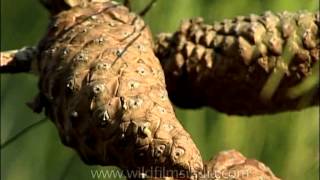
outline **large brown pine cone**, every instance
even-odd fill
[[[75,149],[87,164],[115,165],[125,170],[136,170],[143,169],[147,170],[151,167],[164,167],[168,170],[180,170],[185,176],[186,172],[190,176],[197,172],[202,170],[203,166],[199,151],[189,135],[177,120],[172,106],[168,98],[163,71],[159,61],[154,55],[152,37],[147,26],[142,19],[123,6],[110,1],[105,3],[93,2],[89,3],[85,6],[77,6],[62,12],[53,18],[47,34],[39,45],[39,63],[40,80],[39,84],[40,92],[37,101],[43,104],[47,114],[55,124],[64,144]],[[41,110],[40,107],[35,107],[37,111]]]
[[[157,57],[159,58],[164,69],[169,95],[173,103],[181,107],[190,108],[195,108],[203,106],[210,106],[220,111],[230,114],[246,115],[272,113],[287,110],[293,110],[319,104],[319,83],[317,79],[319,75],[320,27],[319,13],[304,12],[292,13],[287,12],[279,13],[266,12],[262,15],[241,16],[212,24],[205,24],[201,18],[184,21],[177,32],[170,34],[160,34],[155,48]]]

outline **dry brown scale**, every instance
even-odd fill
[[[209,25],[204,23],[201,18],[184,21],[177,32],[170,34],[159,34],[156,46],[156,53],[164,69],[169,95],[174,104],[186,108],[195,108],[203,106],[210,106],[220,111],[230,114],[250,115],[255,114],[271,113],[308,107],[319,103],[319,83],[297,95],[291,95],[290,90],[312,75],[319,76],[319,52],[320,46],[319,13],[304,12],[292,13],[287,12],[277,13],[266,12],[262,15],[239,16],[231,20],[226,20]]]
[[[176,170],[185,175],[192,176],[203,169],[203,165],[200,153],[190,136],[184,129],[176,118],[174,111],[167,94],[163,72],[159,61],[154,54],[152,37],[147,26],[142,19],[133,13],[129,12],[127,8],[114,2],[108,1],[104,3],[98,2],[89,3],[84,6],[77,6],[54,16],[47,34],[39,45],[38,70],[40,74],[40,80],[39,84],[40,92],[33,105],[34,111],[41,111],[43,105],[46,113],[56,125],[63,143],[75,149],[87,164],[115,165],[124,170],[148,170],[157,167],[163,167],[167,170]],[[165,171],[154,175],[165,175]]]

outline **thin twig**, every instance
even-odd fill
[[[151,0],[151,2],[141,11],[140,11],[139,15],[142,17],[144,17],[155,4],[157,0]]]
[[[0,73],[14,73],[31,72],[33,63],[35,62],[38,51],[35,47],[27,47],[17,50],[13,50],[2,52],[0,54],[1,59],[0,68]]]
[[[25,128],[21,131],[15,135],[11,138],[6,141],[2,144],[1,145],[1,149],[5,148],[6,147],[16,140],[20,137],[22,136],[34,128],[38,126],[39,126],[47,121],[47,117],[44,117],[44,118],[35,123],[34,123],[29,126]]]

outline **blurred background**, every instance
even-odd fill
[[[208,108],[192,110],[177,109],[177,114],[182,123],[191,134],[205,159],[209,159],[218,152],[223,150],[234,149],[238,150],[248,157],[257,159],[269,166],[278,177],[289,180],[306,180],[319,179],[319,107],[315,107],[296,112],[289,112],[272,115],[245,117],[229,116]],[[61,144],[56,130],[52,122],[48,121],[29,132],[1,150],[1,180],[54,180],[61,179],[74,180],[86,180],[91,179],[91,169],[106,169],[106,167],[90,166],[83,164],[73,151]],[[173,32],[183,19],[199,16],[204,17],[207,22],[213,22],[240,15],[248,15],[252,13],[261,13],[266,10],[277,11],[319,10],[318,0],[239,0],[235,1],[217,0],[158,0],[157,5],[146,15],[145,20],[150,26],[154,34],[161,32]],[[46,11],[37,0],[1,0],[1,51],[19,48],[26,45],[35,45],[45,32],[48,21],[48,15]],[[43,114],[34,114],[24,103],[31,101],[37,92],[37,77],[27,74],[1,75],[1,144],[24,128],[44,118]],[[134,8],[136,12],[142,9],[149,1],[145,0],[133,0]]]

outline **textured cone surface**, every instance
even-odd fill
[[[40,53],[39,61],[40,81],[40,102],[44,104],[46,112],[58,128],[63,143],[75,149],[87,164],[115,165],[125,170],[133,170],[146,169],[156,166],[188,172],[190,176],[203,168],[200,154],[190,136],[183,128],[176,118],[166,91],[164,77],[160,63],[154,54],[152,38],[148,28],[141,18],[129,12],[127,8],[112,2],[104,3],[90,3],[85,7],[78,6],[55,16],[47,34],[39,45]]]
[[[297,94],[293,89],[311,76],[318,78],[319,74],[319,36],[319,12],[315,13],[305,12],[293,13],[285,12],[276,14],[267,12],[260,16],[254,15],[216,22],[212,25],[205,24],[201,18],[184,21],[181,25],[179,30],[173,34],[159,34],[155,49],[157,57],[159,58],[164,69],[170,98],[176,105],[187,108],[195,108],[208,105],[220,111],[230,114],[237,114],[244,115],[270,113],[281,111],[298,109],[319,104],[319,83]]]
[[[241,154],[237,151],[233,150],[228,150],[230,151],[225,151],[221,152],[215,157],[206,164],[207,171],[208,173],[204,175],[205,176],[199,179],[205,179],[212,180],[217,179],[221,179],[250,180],[281,180],[273,174],[271,170],[262,163],[256,160],[248,159]]]

